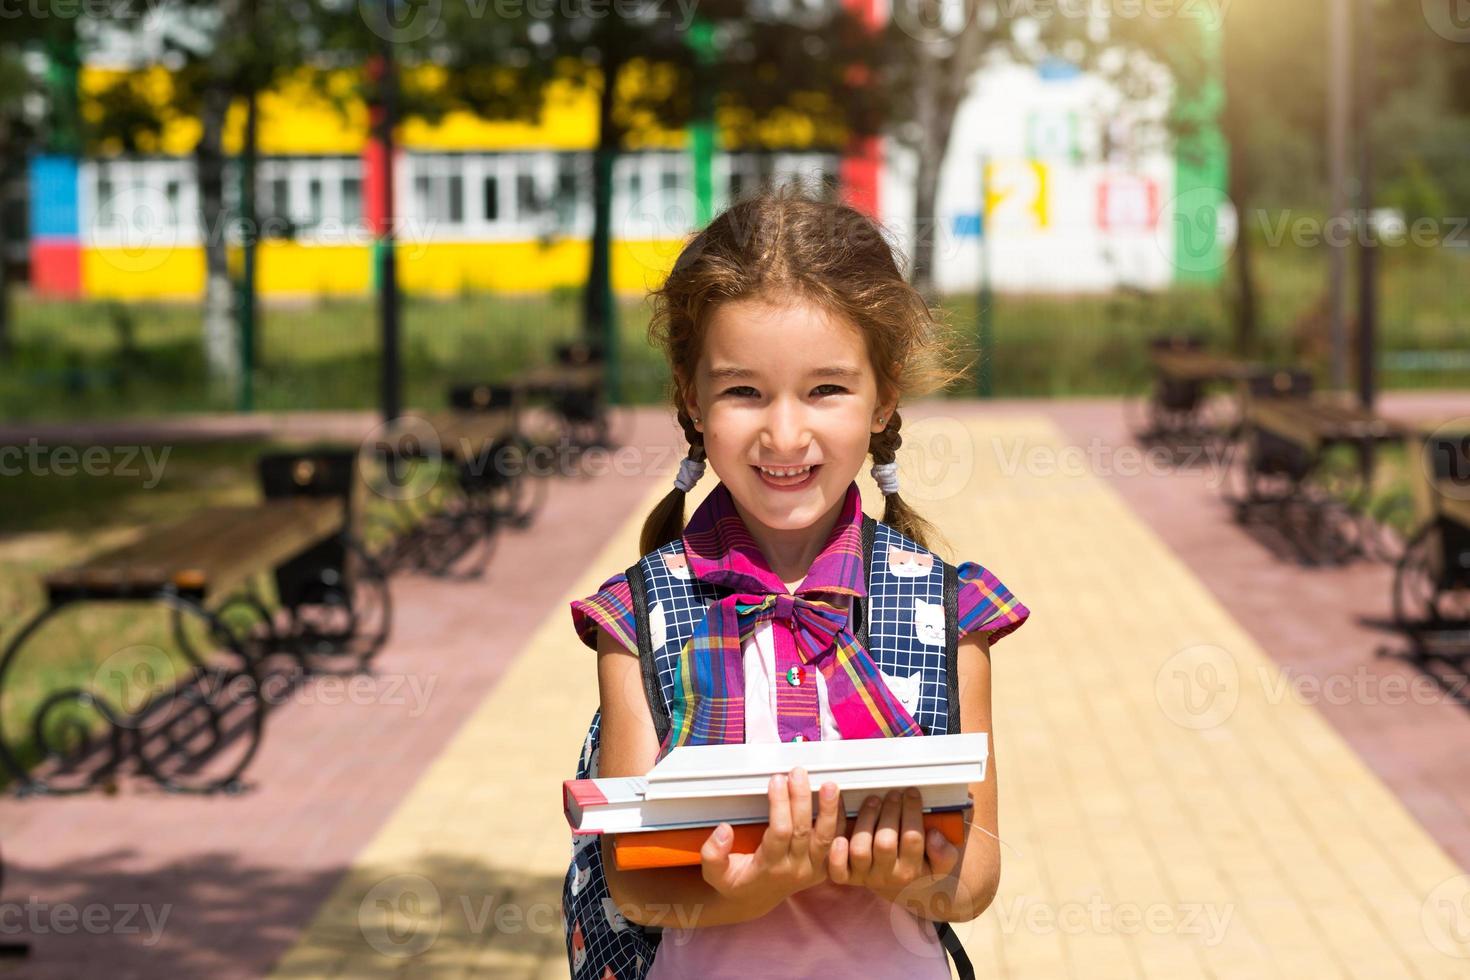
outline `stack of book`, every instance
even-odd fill
[[[817,792],[825,781],[835,782],[850,822],[868,796],[913,786],[921,789],[925,828],[937,827],[956,846],[963,838],[970,784],[984,780],[989,747],[985,732],[933,736],[804,742],[683,746],[674,749],[645,776],[564,781],[564,811],[574,834],[612,834],[617,868],[627,869],[700,864],[700,849],[714,827],[723,821],[735,829],[734,852],[751,853],[758,848],[769,819],[768,783],[771,776],[801,766],[807,771],[813,795],[812,816],[818,812]]]

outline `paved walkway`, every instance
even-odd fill
[[[905,457],[904,487],[948,535],[951,555],[989,564],[1034,611],[1031,624],[995,647],[995,746],[1006,854],[1001,896],[981,920],[958,927],[982,976],[1463,977],[1470,969],[1470,886],[1460,837],[1470,805],[1454,772],[1470,746],[1468,715],[1446,704],[1330,704],[1283,688],[1281,666],[1340,675],[1368,655],[1378,638],[1353,622],[1349,609],[1383,610],[1387,597],[1367,565],[1330,579],[1282,566],[1228,524],[1188,476],[1070,465],[1075,445],[1119,444],[1118,414],[1111,404],[932,405],[906,414],[906,447],[927,446],[926,458]],[[142,931],[38,935],[30,976],[260,976],[423,976],[566,977],[557,905],[569,844],[555,788],[571,769],[597,698],[592,654],[572,637],[565,604],[633,560],[641,520],[672,479],[674,431],[660,412],[636,413],[619,475],[559,482],[535,532],[503,539],[486,584],[395,581],[401,627],[379,661],[383,683],[365,704],[290,703],[273,718],[248,796],[213,801],[151,796],[0,802],[0,835],[9,865],[4,901],[81,905],[139,903],[170,915],[156,944]],[[877,492],[862,475],[869,513],[881,513]]]
[[[956,554],[989,563],[1034,611],[1030,625],[995,648],[995,747],[1004,837],[1021,855],[1006,853],[1003,889],[990,913],[958,928],[984,976],[1463,977],[1467,963],[1433,919],[1437,898],[1464,884],[1459,869],[1313,708],[1272,693],[1273,662],[1189,569],[1103,480],[1087,472],[1068,475],[989,451],[996,434],[1042,456],[1064,449],[1064,433],[1043,418],[987,419],[970,413],[940,421],[976,449],[968,480],[933,483],[928,509],[950,537]],[[564,609],[538,627],[506,674],[385,825],[275,973],[288,978],[393,974],[558,978],[566,972],[555,910],[569,846],[556,793],[544,791],[566,772],[597,699],[591,653],[571,639]],[[606,570],[621,568],[635,556],[637,525],[663,487],[655,487],[566,593],[567,599],[593,590]]]

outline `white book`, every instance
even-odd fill
[[[806,769],[814,796],[824,782],[836,782],[846,814],[854,817],[869,794],[883,796],[889,789],[920,788],[926,813],[962,809],[970,805],[969,784],[984,780],[988,758],[988,736],[984,733],[961,733],[952,735],[786,743],[683,746],[674,749],[645,776],[573,780],[564,782],[564,809],[572,830],[581,833],[617,833],[707,826],[723,822],[734,824],[764,822],[769,818],[768,783],[771,776],[800,766]]]

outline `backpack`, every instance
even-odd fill
[[[862,537],[868,596],[853,598],[854,637],[866,648],[896,695],[926,735],[960,731],[957,660],[958,642],[958,576],[955,568],[887,525],[863,514]],[[659,744],[663,744],[671,724],[667,706],[673,695],[674,668],[685,644],[723,589],[696,579],[689,572],[681,537],[642,557],[626,571],[632,595],[643,680]],[[571,858],[562,889],[561,907],[571,980],[642,980],[650,968],[663,930],[631,922],[621,915],[609,893],[603,867],[599,834],[573,834]],[[601,709],[592,718],[577,766],[577,779],[597,778]],[[963,980],[973,980],[974,972],[964,948],[948,922],[936,922],[937,935]]]

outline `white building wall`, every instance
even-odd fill
[[[1174,280],[1172,222],[1158,220],[1173,194],[1174,162],[1155,126],[1121,121],[1114,96],[1102,79],[1074,72],[1070,77],[1046,78],[1035,67],[1006,65],[978,72],[959,108],[941,174],[935,218],[930,223],[935,242],[935,280],[940,292],[967,292],[979,289],[982,240],[990,243],[989,267],[992,286],[997,290],[1058,292],[1101,291],[1127,285],[1154,289]],[[892,138],[885,139],[885,165],[880,193],[881,219],[901,236],[906,253],[912,255],[916,223],[913,217],[915,154]],[[977,233],[983,159],[989,161],[988,233],[983,240]]]

